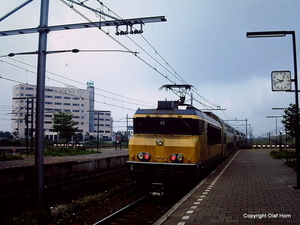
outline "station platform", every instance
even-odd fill
[[[85,155],[65,156],[44,156],[44,165],[59,163],[76,161],[78,162],[85,161],[93,159],[118,156],[123,156],[128,155],[128,149],[116,150],[112,148],[110,149],[101,149],[101,153],[89,154]],[[3,169],[15,168],[20,167],[26,167],[33,166],[35,163],[35,158],[33,155],[25,156],[23,154],[23,160],[0,161],[0,170]]]
[[[284,160],[274,159],[269,155],[270,150],[257,149],[240,150],[231,156],[206,178],[199,183],[196,187],[179,202],[175,205],[154,224],[175,225],[224,224],[300,224],[300,189],[295,189],[296,183],[296,172],[284,164]]]

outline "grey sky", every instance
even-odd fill
[[[299,19],[300,11],[300,2],[296,0],[189,0],[185,1],[165,0],[130,0],[124,1],[116,0],[103,2],[106,6],[123,18],[131,18],[157,16],[165,16],[168,22],[146,24],[143,29],[145,38],[166,61],[162,60],[140,35],[114,36],[115,28],[102,28],[103,33],[97,29],[87,29],[49,33],[48,42],[48,50],[74,49],[114,49],[123,50],[125,49],[109,37],[106,32],[131,50],[139,52],[138,56],[146,60],[151,66],[156,68],[161,74],[130,53],[103,53],[55,54],[47,56],[47,70],[55,74],[47,74],[47,85],[62,86],[66,83],[84,89],[86,81],[93,80],[96,88],[96,109],[111,110],[115,121],[127,115],[132,116],[135,109],[145,103],[129,104],[125,102],[135,102],[131,98],[156,105],[157,100],[177,98],[169,92],[157,90],[159,87],[170,82],[164,76],[175,82],[180,83],[167,70],[172,68],[188,83],[193,85],[201,96],[227,110],[216,113],[225,120],[247,119],[257,135],[275,130],[275,119],[267,119],[266,115],[282,115],[281,111],[273,111],[272,107],[285,107],[294,102],[294,93],[271,92],[271,72],[275,70],[289,70],[293,72],[292,43],[291,37],[278,38],[246,39],[246,31],[293,30],[300,35]],[[0,104],[0,130],[10,130],[10,117],[5,115],[11,106],[12,88],[16,83],[7,79],[36,84],[35,68],[16,61],[17,60],[36,67],[36,55],[29,56],[16,56],[12,59],[0,58],[0,71],[1,75],[0,86],[2,100]],[[40,1],[36,0],[0,23],[0,31],[22,28],[36,27],[39,22]],[[0,37],[0,53],[5,55],[11,52],[37,51],[37,34]],[[59,0],[50,0],[50,8],[49,25],[85,22],[87,21],[74,12]],[[0,17],[21,3],[19,0],[1,0]],[[167,68],[160,66],[136,45],[127,38],[130,37]],[[95,14],[74,6],[90,19],[95,22],[100,19]],[[102,8],[96,0],[90,0],[85,3],[91,7]],[[115,123],[116,130],[126,129],[120,123]],[[111,104],[133,109],[129,110],[110,106]],[[100,90],[106,90],[119,95],[114,95]],[[203,108],[200,104],[195,104],[199,108]],[[7,63],[22,67],[18,68]],[[76,81],[65,80],[63,77]],[[242,131],[245,127],[239,127]]]

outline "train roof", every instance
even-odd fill
[[[196,115],[203,116],[201,115],[205,114],[200,111],[193,109],[170,109],[172,110],[164,109],[137,109],[136,113],[134,114],[159,114],[182,115]]]
[[[158,103],[158,107],[155,109],[137,109],[135,115],[146,115],[144,114],[151,115],[149,114],[156,115],[194,115],[199,116],[199,117],[209,121],[220,126],[222,125],[219,119],[205,113],[190,105],[179,105],[181,106],[176,105],[176,101],[159,101]]]
[[[158,106],[155,110],[154,108],[150,109],[137,109],[137,110],[134,117],[140,117],[137,115],[185,115],[198,116],[204,120],[209,121],[210,121],[210,123],[215,125],[221,127],[225,126],[228,131],[233,133],[235,131],[240,135],[244,135],[243,132],[239,131],[240,130],[235,129],[217,116],[211,112],[203,112],[196,108],[188,104],[180,104],[179,105],[177,101],[158,101]]]

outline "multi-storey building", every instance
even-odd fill
[[[77,122],[78,131],[84,135],[88,132],[91,135],[97,136],[97,133],[105,139],[111,139],[112,136],[113,122],[110,111],[94,110],[94,87],[93,82],[87,82],[87,90],[69,86],[67,87],[54,87],[46,86],[45,91],[45,102],[44,125],[44,134],[46,138],[55,140],[58,138],[57,133],[53,131],[53,124],[52,120],[53,114],[59,111],[71,112],[73,115],[73,120]],[[35,132],[35,126],[36,86],[27,84],[20,84],[13,87],[13,116],[12,131],[17,133],[20,138],[25,138],[28,131],[28,135],[30,138],[31,130]],[[32,122],[32,117],[34,121]]]

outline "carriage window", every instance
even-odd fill
[[[211,125],[212,124],[209,124],[207,130],[207,134],[208,140],[207,138],[208,145],[215,144],[220,144],[221,142],[221,129]]]

